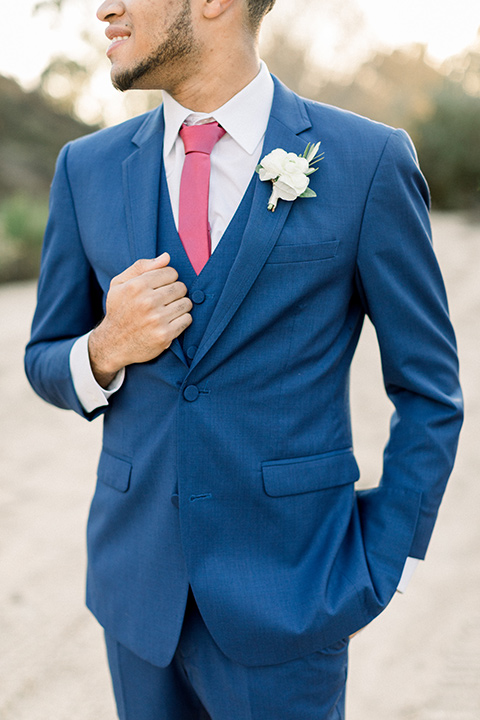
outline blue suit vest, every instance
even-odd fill
[[[160,190],[157,249],[158,253],[168,252],[171,258],[171,264],[178,272],[180,281],[184,282],[188,289],[188,293],[193,305],[191,313],[193,318],[191,326],[180,336],[179,341],[182,347],[187,365],[191,364],[224,286],[238,251],[251,210],[254,186],[252,179],[233,217],[216,248],[201,273],[197,276],[188,258],[176,228],[171,207],[166,177],[162,163]]]

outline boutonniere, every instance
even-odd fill
[[[279,199],[292,201],[299,197],[305,198],[316,197],[316,193],[309,187],[309,176],[317,170],[313,165],[324,158],[324,153],[318,154],[320,142],[313,144],[308,144],[303,155],[297,155],[279,148],[275,149],[262,159],[256,169],[262,181],[271,181],[273,188],[268,204],[268,210],[275,211]]]

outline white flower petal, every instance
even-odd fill
[[[262,181],[274,180],[280,173],[276,171],[273,171],[273,172],[262,167],[259,171],[259,176]]]
[[[266,155],[261,161],[261,165],[265,172],[269,174],[269,179],[277,177],[282,171],[284,161],[287,154],[285,150],[279,148]]]
[[[296,189],[292,187],[290,183],[284,181],[282,177],[277,181],[276,181],[274,186],[277,191],[278,197],[284,200],[292,201],[296,199],[299,195]]]
[[[281,174],[277,182],[281,182],[282,186],[287,186],[297,193],[297,196],[304,192],[309,183],[309,178],[302,173],[294,173],[290,174]]]

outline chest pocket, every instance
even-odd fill
[[[276,245],[273,249],[268,258],[266,264],[292,263],[309,262],[331,259],[335,257],[339,244],[339,240],[332,240],[329,241],[301,244],[294,244]]]

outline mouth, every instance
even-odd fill
[[[110,56],[113,51],[119,47],[127,42],[130,36],[130,33],[120,31],[113,28],[107,28],[106,34],[108,39],[110,40],[110,44],[106,52],[107,56]]]

